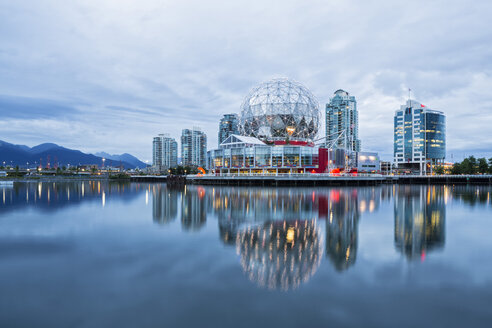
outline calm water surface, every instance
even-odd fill
[[[492,203],[490,187],[396,186],[325,188],[267,188],[190,186],[172,189],[164,184],[86,182],[17,183],[12,187],[0,187],[0,327],[312,327],[482,327],[492,325]]]

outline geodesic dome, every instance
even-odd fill
[[[269,140],[284,140],[288,138],[295,140],[313,140],[317,134],[319,128],[320,118],[319,106],[318,102],[311,92],[305,87],[299,83],[286,79],[275,79],[261,84],[252,90],[243,103],[241,109],[241,113],[239,123],[240,133],[244,135]]]

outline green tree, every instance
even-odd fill
[[[489,166],[488,173],[491,174],[492,174],[492,158],[489,158]]]
[[[477,162],[474,156],[470,156],[470,157],[464,159],[460,164],[461,168],[463,174],[476,174],[478,165],[477,166]]]
[[[452,168],[451,169],[451,174],[456,175],[462,174],[463,173],[462,170],[461,163],[457,162],[458,163],[454,163]]]
[[[486,158],[479,158],[478,161],[478,172],[484,174],[486,174],[488,172],[489,168]]]
[[[469,160],[471,168],[469,175],[470,174],[476,174],[477,172],[478,167],[478,163],[475,157],[470,155]]]
[[[434,173],[437,175],[443,175],[444,173],[444,167],[440,165],[438,166],[436,166],[434,170]]]

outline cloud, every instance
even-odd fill
[[[387,158],[391,158],[393,113],[404,102],[409,86],[417,99],[430,107],[445,111],[448,118],[448,149],[459,152],[492,146],[482,129],[492,124],[490,101],[492,41],[487,15],[492,11],[492,2],[478,0],[472,7],[466,1],[415,1],[411,2],[363,1],[213,1],[109,0],[101,1],[91,0],[63,2],[48,0],[33,2],[20,0],[13,2],[0,2],[0,30],[8,32],[0,34],[0,113],[4,126],[9,126],[2,138],[15,143],[57,142],[65,146],[75,145],[86,151],[130,152],[145,160],[151,158],[151,142],[154,135],[166,132],[179,139],[181,129],[199,125],[209,136],[209,148],[216,146],[218,122],[223,113],[238,112],[243,99],[256,84],[274,77],[289,77],[304,83],[319,99],[322,108],[336,89],[343,88],[357,97],[360,113],[360,130],[364,150],[379,150]],[[47,133],[40,122],[51,122],[57,129]],[[28,103],[25,116],[18,113]]]

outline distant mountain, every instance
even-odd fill
[[[25,167],[28,162],[31,167],[41,162],[44,167],[48,164],[48,157],[52,168],[56,162],[60,166],[92,164],[102,165],[102,157],[84,153],[78,150],[68,149],[52,143],[45,143],[31,148],[23,145],[16,145],[2,141],[0,141],[0,165],[9,165]],[[138,167],[142,168],[146,166],[145,163],[139,161],[138,165],[135,164],[134,157],[128,154],[123,154],[121,158],[117,160],[117,163],[112,163],[112,166],[119,166],[121,160],[121,164],[125,169]],[[133,160],[129,161],[123,160],[128,158]],[[105,165],[110,165],[106,161]]]
[[[44,143],[37,146],[32,147],[29,151],[33,154],[42,153],[42,152],[47,151],[51,149],[61,148],[63,148],[53,143]],[[24,146],[28,148],[30,147]]]
[[[114,155],[112,155],[105,152],[99,152],[94,154],[94,155],[108,159],[115,162],[117,162],[112,165],[117,165],[120,161],[128,163],[140,168],[144,168],[148,165],[147,164],[141,161],[133,155],[126,153],[119,155],[112,154]]]

